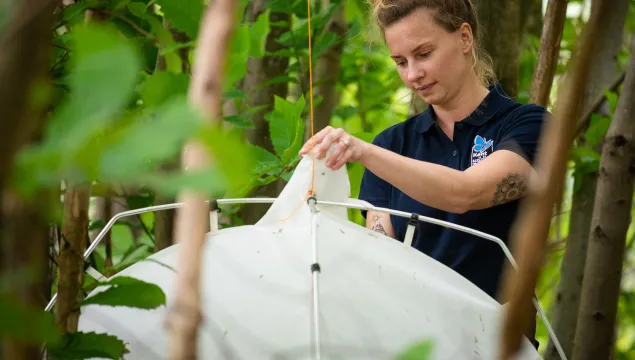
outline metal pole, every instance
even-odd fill
[[[125,211],[117,214],[113,216],[100,232],[84,253],[84,259],[85,261],[101,242],[105,236],[117,220],[125,217],[137,215],[149,212],[173,209],[182,207],[185,204],[181,202],[179,203],[175,203],[152,206],[148,207]],[[235,199],[224,199],[216,200],[218,204],[254,203],[273,203],[276,198],[237,198]],[[57,297],[57,293],[55,293],[47,305],[45,311],[50,311],[56,302]]]
[[[312,262],[311,267],[313,287],[313,330],[315,339],[315,360],[321,360],[321,341],[319,321],[319,280],[320,266],[318,260],[318,249],[317,245],[318,229],[317,222],[318,218],[317,203],[315,196],[310,196],[307,201],[311,210],[312,215],[311,226],[312,248]]]

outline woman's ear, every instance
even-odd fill
[[[460,35],[461,46],[464,53],[470,53],[473,46],[473,35],[472,30],[470,25],[466,23],[463,23],[459,28],[458,30]]]

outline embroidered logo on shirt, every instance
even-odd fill
[[[487,157],[488,155],[492,153],[493,149],[493,140],[488,140],[478,134],[474,139],[474,144],[472,148],[471,157],[471,164],[472,166],[476,164]]]

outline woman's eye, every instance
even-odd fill
[[[429,57],[430,53],[431,55],[431,50],[430,52],[421,53],[420,52],[419,57],[425,58]]]

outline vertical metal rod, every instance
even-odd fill
[[[317,244],[318,230],[317,228],[318,214],[316,205],[318,200],[312,195],[307,201],[311,209],[312,216],[311,225],[312,249],[312,263],[311,268],[312,274],[313,296],[313,327],[315,346],[315,360],[321,360],[321,338],[319,322],[319,278],[320,268],[318,260],[318,249]]]

